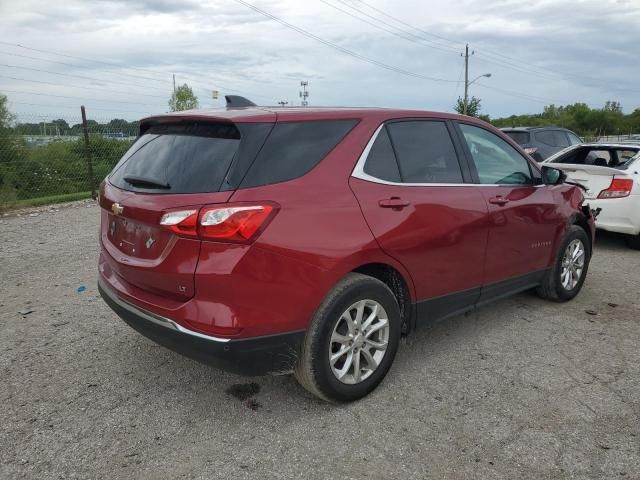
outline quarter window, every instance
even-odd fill
[[[379,179],[397,183],[401,182],[401,179],[396,159],[386,127],[382,127],[368,155],[364,169],[365,173]]]
[[[582,143],[581,139],[577,136],[572,133],[567,132],[568,137],[571,145],[573,145]]]
[[[253,187],[287,181],[303,176],[316,166],[332,150],[342,141],[357,122],[356,120],[321,120],[319,121],[285,122],[276,124],[242,182],[240,188]]]
[[[457,155],[452,141],[445,123],[441,121],[402,121],[390,123],[387,127],[397,158],[401,178],[404,183],[462,183],[463,179]]]
[[[508,143],[496,135],[484,129],[466,124],[459,124],[473,159],[481,184],[532,184],[531,171],[527,160]]]

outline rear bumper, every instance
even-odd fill
[[[589,200],[592,209],[600,208],[602,209],[596,220],[596,227],[603,230],[631,235],[637,235],[640,231],[640,195],[634,194],[627,197],[616,199],[599,199]]]
[[[143,309],[124,300],[106,284],[102,280],[98,280],[98,289],[105,302],[130,326],[148,338],[161,345],[197,361],[242,375],[258,375],[288,373],[294,368],[305,332],[297,332],[242,339],[233,339],[209,336],[188,329],[169,319]]]

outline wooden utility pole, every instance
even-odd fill
[[[469,85],[468,78],[468,69],[469,49],[468,42],[465,47],[464,62],[465,60],[465,84],[464,91],[463,114],[467,116],[468,100],[468,89]]]
[[[85,153],[87,164],[87,168],[88,172],[91,195],[92,199],[96,200],[96,193],[92,162],[91,152],[90,148],[88,128],[85,109],[84,105],[82,105],[81,110],[83,131],[85,146]]]

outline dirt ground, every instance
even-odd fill
[[[318,401],[300,388],[292,377],[243,378],[203,366],[153,344],[123,323],[97,296],[96,281],[98,207],[89,200],[0,218],[0,479],[131,478],[389,479],[460,478],[497,479],[640,478],[640,252],[628,249],[618,236],[599,234],[589,276],[579,297],[567,304],[547,303],[528,292],[446,321],[420,333],[408,346],[403,344],[388,377],[372,395],[356,403],[337,407]]]

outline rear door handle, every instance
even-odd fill
[[[380,200],[378,205],[383,208],[395,208],[400,209],[409,206],[410,202],[403,200],[398,197],[392,197],[392,198]]]
[[[501,196],[495,196],[497,197],[490,198],[488,201],[489,203],[502,206],[510,202],[509,201],[509,200]]]

